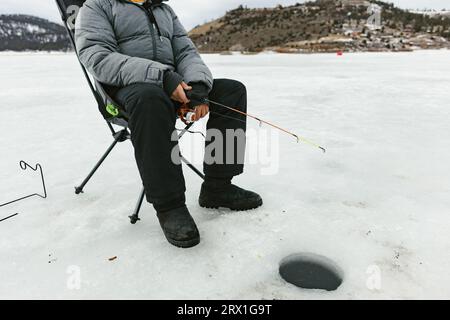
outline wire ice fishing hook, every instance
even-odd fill
[[[26,170],[28,168],[34,171],[36,171],[39,169],[41,177],[43,189],[44,194],[43,195],[36,193],[25,196],[20,198],[0,205],[0,207],[2,207],[31,197],[36,196],[40,197],[44,199],[47,198],[47,192],[46,188],[45,183],[42,166],[38,163],[35,167],[30,166],[29,164],[24,161],[20,161],[19,163],[20,167],[22,170]],[[0,220],[0,221],[4,221],[2,220]]]
[[[14,214],[4,218],[0,219],[0,223],[1,222],[14,217],[18,215],[20,213],[16,213]]]
[[[242,115],[252,118],[256,120],[261,124],[259,125],[265,124],[279,130],[296,138],[298,144],[301,141],[312,146],[316,147],[320,149],[325,153],[326,153],[326,149],[316,143],[309,140],[294,133],[276,125],[267,121],[260,119],[260,118],[250,114],[244,112],[235,108],[230,107],[218,102],[210,100],[211,99],[205,99],[205,101],[210,103],[227,109]]]

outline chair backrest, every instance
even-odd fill
[[[75,20],[79,10],[82,7],[86,0],[56,0],[63,21],[68,21],[71,17]]]
[[[110,96],[107,87],[95,80],[95,88],[85,68],[81,65],[82,68],[90,87],[97,101],[100,113],[108,122],[127,127],[127,121],[123,119],[128,117],[125,113]],[[75,31],[75,22],[78,15],[79,11],[84,4],[86,0],[55,0],[65,26],[69,34],[69,37],[76,52],[76,46],[74,37]],[[120,116],[115,115],[115,111],[120,112]]]
[[[74,35],[76,18],[77,18],[79,11],[84,4],[86,0],[55,0],[57,5],[63,22],[69,33],[69,37],[75,49]]]

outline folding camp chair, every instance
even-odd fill
[[[83,193],[83,189],[114,148],[118,143],[126,141],[130,139],[130,133],[128,129],[128,117],[124,109],[112,99],[108,92],[108,87],[101,83],[90,77],[87,71],[79,60],[84,75],[96,100],[100,112],[106,121],[114,139],[113,143],[109,147],[88,175],[80,185],[75,188],[75,194]],[[76,46],[74,38],[74,33],[75,29],[74,24],[79,10],[83,5],[86,0],[56,0],[64,25],[67,31],[72,44],[76,53]],[[141,207],[145,196],[145,191],[143,187],[133,213],[129,218],[132,224],[136,223],[140,220],[139,213]],[[204,175],[185,158],[181,155],[181,160],[200,177],[204,180]],[[193,123],[190,123],[183,129],[179,135],[179,139],[189,130]],[[118,132],[114,127],[114,125],[121,128]]]

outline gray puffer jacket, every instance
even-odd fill
[[[186,83],[201,83],[211,90],[213,81],[212,74],[201,58],[195,46],[188,36],[186,31],[170,6],[159,1],[154,1],[149,10],[125,0],[87,0],[81,9],[77,18],[75,29],[76,46],[81,62],[92,75],[101,83],[118,87],[122,87],[136,83],[149,83],[163,86],[164,71],[175,71],[181,75]]]

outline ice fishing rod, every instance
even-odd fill
[[[326,153],[326,149],[316,143],[309,140],[292,132],[287,130],[272,123],[259,118],[253,115],[249,114],[237,109],[209,99],[205,99],[204,101],[208,102],[215,105],[225,108],[234,112],[245,116],[254,119],[260,123],[260,125],[265,124],[292,136],[296,139],[298,144],[301,141],[314,147],[318,148],[325,153]],[[241,119],[237,119],[235,120],[239,120]]]

